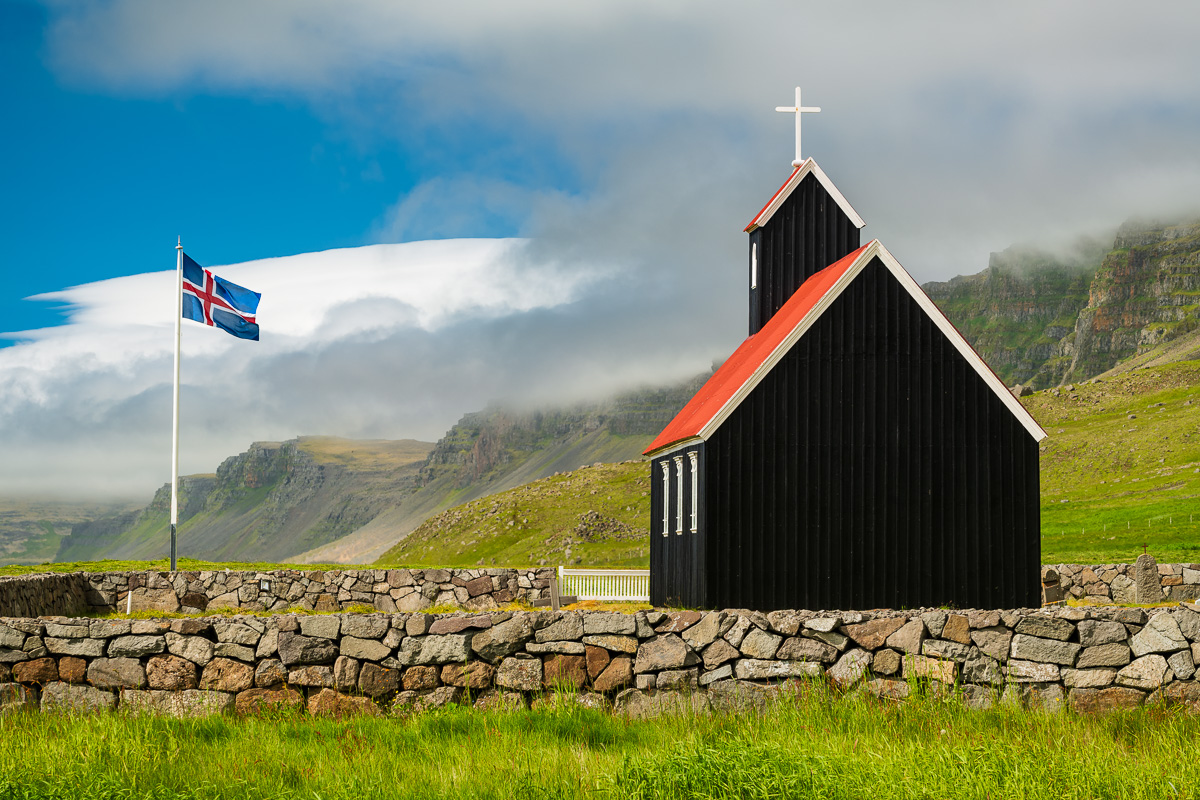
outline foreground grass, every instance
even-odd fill
[[[325,798],[667,798],[887,797],[892,798],[1200,798],[1200,761],[1190,756],[1200,729],[1200,718],[1158,710],[1119,713],[1098,719],[1005,709],[973,713],[952,702],[924,699],[893,707],[857,697],[834,699],[815,693],[786,701],[766,713],[631,721],[574,707],[514,712],[481,712],[454,708],[409,719],[359,719],[343,722],[306,718],[173,720],[153,717],[18,715],[0,719],[0,798]]]

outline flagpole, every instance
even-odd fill
[[[175,333],[174,356],[173,397],[172,466],[170,524],[170,569],[173,573],[177,570],[176,547],[176,534],[178,515],[179,413],[182,303],[182,262],[183,252],[180,238],[177,242],[177,277],[175,297]]]

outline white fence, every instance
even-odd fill
[[[592,600],[649,602],[649,570],[583,569],[570,569],[559,566],[558,575],[561,596],[575,596],[580,600]]]

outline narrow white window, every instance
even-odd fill
[[[757,285],[757,244],[752,242],[751,261],[751,275],[750,277],[751,289],[755,289]]]
[[[690,529],[692,533],[696,533],[698,529],[698,451],[689,451],[688,455],[690,463],[691,477],[691,502]]]
[[[662,534],[665,538],[669,533],[670,468],[669,461],[664,459],[661,463],[662,473],[662,507],[663,511],[662,526]]]
[[[683,458],[681,454],[674,456],[675,467],[677,472],[677,495],[676,534],[683,534],[684,502],[684,481]]]

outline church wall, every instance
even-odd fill
[[[859,248],[860,232],[811,173],[803,179],[766,226],[757,229],[750,234],[748,258],[757,261],[757,287],[750,290],[749,334],[753,335],[777,312],[807,278]]]
[[[704,561],[706,523],[704,501],[706,487],[704,466],[706,462],[704,442],[694,441],[655,457],[651,465],[651,523],[650,536],[651,602],[657,605],[676,605],[688,598],[704,595],[705,566]],[[678,524],[682,510],[682,531]],[[664,512],[667,532],[664,536]],[[681,475],[683,490],[680,494]]]
[[[692,607],[805,608],[902,608],[922,605],[995,608],[1037,604],[1039,559],[1038,452],[1034,440],[881,263],[875,261],[858,277],[707,442],[706,591],[682,599]]]

